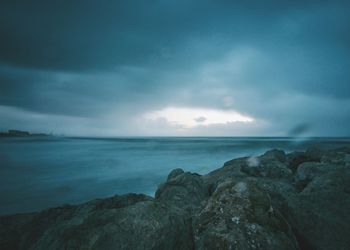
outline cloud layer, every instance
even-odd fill
[[[106,136],[140,135],[287,135],[301,125],[309,128],[302,133],[323,136],[349,136],[347,125],[350,121],[350,21],[348,1],[248,1],[171,1],[102,1],[98,4],[88,1],[35,1],[27,4],[16,1],[6,1],[0,11],[2,42],[0,50],[0,130],[14,128],[77,135]],[[167,118],[154,120],[145,118],[145,114],[162,110],[168,107],[176,107],[184,109],[207,109],[228,112],[232,110],[255,120],[251,123],[233,122],[208,123],[206,116],[200,113],[196,117],[198,125],[185,129]]]

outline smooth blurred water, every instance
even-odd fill
[[[310,139],[276,138],[258,138],[254,137],[238,138],[202,138],[198,137],[140,138],[111,138],[105,139],[81,138],[41,137],[29,137],[25,138],[0,138],[0,214],[34,211],[64,204],[73,204],[104,197],[131,192],[137,192],[153,195],[157,187],[172,169],[180,167],[187,171],[203,174],[222,166],[224,162],[234,158],[261,154],[267,150],[273,148],[283,149],[287,151],[302,150],[312,145],[324,148],[328,148],[345,146],[350,144],[350,138],[316,138]]]

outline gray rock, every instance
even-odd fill
[[[219,185],[209,200],[204,208],[195,219],[194,230],[195,243],[196,249],[298,249],[298,244],[295,239],[291,229],[288,223],[279,212],[272,207],[271,199],[267,193],[261,190],[253,182],[237,182],[233,180],[227,180]]]
[[[294,172],[296,172],[298,167],[303,163],[306,162],[320,162],[320,159],[321,158],[310,155],[305,152],[292,152],[286,156],[286,161],[288,168],[289,168]]]
[[[280,179],[281,178],[292,178],[292,172],[285,163],[286,159],[286,155],[285,155],[284,151],[275,149],[266,152],[266,153],[259,157],[250,157],[246,159],[245,163],[241,164],[240,168],[242,172],[250,176],[257,177],[276,178]]]
[[[124,196],[118,196],[105,200],[98,200],[77,206],[66,206],[47,210],[24,218],[20,216],[1,217],[0,224],[0,243],[1,249],[107,249],[193,249],[191,217],[185,211],[172,208],[156,201],[149,197],[142,195],[129,194]]]
[[[172,170],[168,176],[167,181],[171,180],[171,179],[175,178],[180,175],[184,173],[184,171],[182,169],[178,168],[173,170]]]
[[[273,149],[274,150],[270,150],[265,153],[265,154],[261,157],[267,160],[276,160],[281,162],[285,162],[286,160],[286,155],[284,151],[283,150]]]
[[[350,169],[342,166],[319,163],[307,163],[298,169],[299,174],[296,178],[299,180],[307,180],[297,196],[290,196],[287,200],[287,208],[286,217],[293,227],[297,236],[299,237],[299,241],[306,245],[310,249],[350,249],[350,239],[348,235],[350,231],[350,217],[349,213],[350,205]]]
[[[185,173],[179,174],[174,178],[168,177],[168,181],[160,185],[157,190],[155,196],[156,200],[160,201],[164,203],[169,204],[174,207],[177,207],[183,209],[195,209],[202,205],[201,204],[209,195],[208,190],[199,174]],[[170,173],[173,174],[173,172]]]
[[[316,163],[308,162],[300,165],[294,177],[295,183],[296,186],[299,191],[302,191],[314,178],[334,171],[340,169],[344,169],[346,168],[342,165],[323,163]]]
[[[276,178],[274,179],[287,178],[291,178],[292,176],[292,172],[285,164],[278,161],[270,161],[263,158],[261,158],[257,160],[259,160],[259,164],[255,166],[249,166],[249,164],[245,165],[242,166],[241,171],[249,175],[250,176],[259,177]]]

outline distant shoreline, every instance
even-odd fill
[[[53,136],[48,134],[42,133],[31,133],[27,131],[15,130],[9,130],[6,132],[0,132],[0,137],[26,137],[47,136]]]

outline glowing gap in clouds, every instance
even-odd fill
[[[245,115],[243,115],[236,111],[232,110],[205,109],[203,108],[184,108],[172,107],[168,107],[163,109],[147,113],[144,116],[144,118],[152,120],[162,119],[166,119],[170,123],[176,125],[180,125],[187,128],[191,128],[202,125],[221,124],[236,122],[240,122],[247,123],[255,121],[253,118]]]

